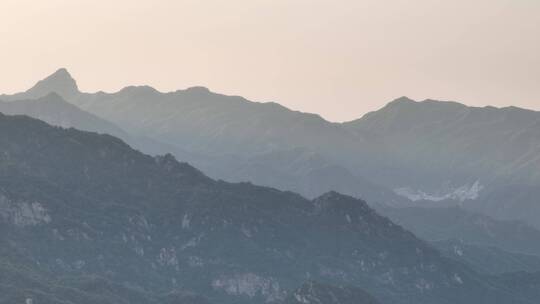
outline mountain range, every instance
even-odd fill
[[[341,124],[328,122],[316,115],[292,111],[275,103],[256,103],[240,97],[220,95],[198,87],[163,94],[150,87],[128,87],[116,93],[81,93],[67,69],[60,69],[25,92],[0,96],[0,113],[28,115],[58,126],[69,127],[117,136],[136,149],[152,155],[170,153],[200,169],[211,177],[234,182],[248,182],[296,192],[312,199],[328,191],[336,191],[364,199],[379,211],[426,239],[433,237],[422,233],[440,231],[446,227],[460,227],[464,229],[448,229],[436,239],[463,239],[465,227],[479,228],[477,214],[489,215],[482,222],[500,223],[498,232],[504,236],[505,241],[494,245],[506,250],[537,254],[537,250],[530,251],[539,233],[533,228],[511,229],[512,224],[490,219],[519,220],[538,227],[537,183],[534,172],[540,138],[537,134],[538,112],[515,108],[474,108],[451,102],[424,101],[416,102],[404,97],[395,100],[382,109],[368,114],[358,120]],[[460,206],[461,215],[449,212],[429,208]],[[469,220],[444,226],[434,218],[444,222],[459,218]],[[522,239],[513,231],[528,231]],[[428,221],[421,219],[429,211]]]
[[[40,98],[54,91],[68,102],[129,132],[132,137],[151,139],[151,143],[135,145],[147,153],[168,151],[200,168],[212,177],[232,181],[249,181],[259,184],[295,191],[312,198],[331,190],[363,198],[369,202],[400,206],[413,204],[457,205],[501,219],[522,220],[538,227],[540,220],[540,206],[537,202],[539,184],[540,114],[534,111],[516,108],[470,107],[454,102],[442,102],[430,100],[416,102],[405,97],[399,98],[379,110],[347,123],[331,123],[314,114],[292,111],[278,104],[251,102],[241,97],[216,94],[203,87],[197,87],[164,93],[147,86],[127,87],[116,93],[81,93],[75,81],[65,69],[60,69],[25,92],[12,95],[1,95],[0,100],[9,101]],[[155,151],[155,146],[164,146],[159,151]]]
[[[54,127],[28,117],[0,115],[0,241],[4,244],[2,258],[1,302],[22,302],[26,299],[38,303],[159,303],[164,301],[202,303],[254,303],[287,301],[305,283],[315,281],[328,286],[314,295],[324,296],[328,288],[341,291],[340,299],[355,296],[372,299],[354,288],[360,287],[384,303],[530,303],[534,303],[536,276],[518,277],[532,287],[517,293],[507,287],[515,282],[506,277],[481,274],[464,264],[446,257],[411,233],[378,214],[363,201],[331,191],[310,201],[296,194],[244,183],[234,184],[213,180],[188,164],[177,162],[171,154],[152,157],[134,150],[120,140],[111,136]]]
[[[251,102],[241,97],[216,94],[203,87],[197,87],[164,93],[147,86],[127,87],[115,93],[81,93],[75,81],[65,69],[60,69],[25,92],[12,95],[1,95],[0,100],[9,101],[40,98],[55,92],[68,102],[125,130],[133,137],[151,139],[150,143],[138,143],[135,147],[149,153],[168,151],[201,169],[212,177],[232,181],[247,181],[297,192],[312,198],[332,189],[364,199],[371,203],[404,206],[415,204],[456,205],[501,219],[521,220],[540,227],[540,205],[537,200],[540,182],[540,114],[534,111],[516,108],[470,107],[454,102],[442,102],[430,100],[416,102],[405,97],[396,99],[380,110],[365,115],[357,120],[344,123],[331,123],[317,115],[290,110],[276,103]]]
[[[538,195],[540,155],[540,112],[511,107],[503,108],[486,107],[482,108],[470,107],[454,102],[442,102],[430,100],[415,102],[406,98],[400,98],[378,111],[370,113],[358,120],[345,124],[349,130],[354,130],[364,138],[370,138],[378,153],[370,155],[371,159],[379,159],[367,164],[364,168],[373,181],[387,185],[413,200],[428,200],[443,204],[449,201],[457,201],[463,207],[481,212],[501,219],[518,219],[527,221],[531,224],[538,225],[539,213]]]
[[[246,181],[297,192],[311,198],[332,190],[364,198],[368,201],[402,205],[410,201],[396,194],[391,190],[375,184],[351,171],[318,151],[328,145],[339,147],[346,142],[350,145],[357,145],[352,138],[341,140],[348,133],[340,129],[338,123],[334,126],[316,115],[291,111],[275,103],[254,103],[238,97],[215,94],[204,88],[198,87],[163,94],[149,87],[128,87],[114,94],[100,92],[93,94],[79,92],[76,82],[65,69],[60,69],[25,92],[13,95],[0,95],[0,100],[9,101],[40,98],[55,92],[59,96],[49,96],[48,99],[55,98],[57,103],[69,103],[78,107],[77,117],[88,116],[77,120],[91,122],[93,116],[97,116],[118,128],[128,131],[123,134],[104,132],[118,136],[134,147],[150,154],[171,153],[177,157],[194,165],[213,177],[235,182]],[[43,106],[39,109],[22,109],[12,114],[23,114],[42,119],[54,125],[66,126],[66,116],[53,107],[46,111]],[[89,127],[78,123],[70,126],[84,130],[97,131],[101,126]],[[35,112],[46,112],[48,117],[34,116]],[[319,141],[322,136],[335,142]],[[278,125],[280,130],[271,130]]]
[[[254,103],[241,97],[220,95],[200,86],[163,94],[148,86],[125,88],[116,93],[82,93],[66,69],[60,69],[25,92],[0,96],[0,113],[29,116],[0,116],[0,281],[0,303],[257,303],[535,303],[540,280],[540,246],[538,187],[540,113],[516,108],[471,108],[455,102],[415,101],[403,97],[353,122],[331,123],[316,115],[292,111],[276,103]]]

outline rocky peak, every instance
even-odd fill
[[[79,92],[78,87],[76,82],[70,74],[65,68],[61,68],[49,76],[42,80],[41,80],[29,90],[25,92],[26,97],[31,99],[42,97],[54,92],[68,100],[76,96]]]

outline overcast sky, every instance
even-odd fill
[[[392,99],[404,95],[420,100],[428,98],[459,101],[471,105],[517,106],[540,109],[540,0],[411,0],[407,1],[361,0],[128,0],[0,0],[0,92],[7,93],[25,90],[35,82],[63,66],[70,71],[83,91],[116,91],[127,85],[148,84],[164,92],[199,85],[206,86],[216,92],[243,96],[254,101],[275,101],[296,110],[318,113],[331,121],[342,121],[357,118],[366,112],[377,109]]]

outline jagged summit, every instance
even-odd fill
[[[60,68],[48,77],[48,78],[55,77],[64,77],[71,78],[71,76],[67,69],[62,67],[63,68]]]
[[[54,92],[58,94],[64,98],[68,100],[74,97],[79,94],[79,90],[77,84],[75,80],[65,68],[61,68],[49,76],[38,82],[34,86],[24,93],[24,97],[31,99],[42,97]]]
[[[400,97],[395,99],[388,104],[395,104],[412,103],[416,103],[418,102],[406,96],[402,96]]]

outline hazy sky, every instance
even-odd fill
[[[407,1],[361,0],[222,0],[218,1],[192,0],[0,0],[0,92],[9,93],[23,90],[60,67],[66,67],[77,80],[82,91],[116,91],[126,85],[147,84],[165,92],[200,84],[220,93],[239,95],[258,101],[276,101],[296,110],[318,113],[329,120],[340,121],[356,118],[366,112],[380,107],[390,100],[403,95],[416,99],[430,98],[460,101],[472,105],[512,105],[540,109],[540,0],[411,0]]]

